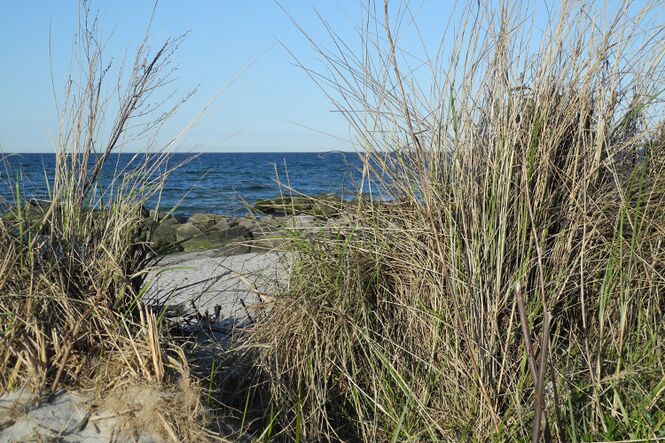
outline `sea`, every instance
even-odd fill
[[[182,153],[170,154],[167,163],[162,164],[161,171],[172,168],[160,194],[152,196],[146,205],[153,208],[159,203],[160,209],[168,211],[175,207],[175,214],[187,216],[196,213],[209,213],[233,216],[243,215],[258,201],[282,195],[316,195],[334,193],[344,199],[349,199],[355,196],[361,180],[362,160],[359,153],[337,152],[321,153]],[[0,154],[0,203],[10,204],[16,201],[17,195],[24,201],[31,199],[45,200],[49,198],[49,191],[52,187],[55,167],[55,153]],[[100,175],[101,188],[109,186],[120,170],[126,173],[144,162],[143,154],[115,153],[108,158]]]

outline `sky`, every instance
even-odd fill
[[[151,28],[151,41],[156,46],[167,38],[189,33],[173,59],[179,64],[176,78],[170,86],[182,95],[196,87],[196,93],[165,126],[161,133],[164,140],[178,133],[215,97],[222,93],[181,143],[179,150],[211,152],[262,152],[354,150],[348,125],[326,96],[293,59],[292,54],[307,68],[320,71],[323,64],[295,22],[314,40],[325,44],[329,39],[320,17],[330,23],[335,32],[356,51],[361,47],[356,27],[362,21],[364,0],[268,0],[159,0]],[[0,104],[0,152],[52,152],[57,126],[57,104],[62,104],[64,86],[73,66],[72,44],[77,27],[79,0],[3,0],[0,17]],[[98,15],[103,35],[109,38],[104,56],[118,67],[123,59],[129,59],[144,35],[154,4],[153,0],[93,0],[91,9]],[[413,0],[409,5],[429,36],[440,35],[453,9],[452,2],[437,0]],[[383,2],[377,0],[379,9]]]
[[[197,91],[161,132],[174,134],[187,125],[209,101],[222,91],[221,95],[183,142],[182,149],[200,151],[322,151],[351,148],[336,137],[349,139],[347,125],[333,110],[325,96],[293,62],[281,44],[286,46],[304,60],[311,60],[312,52],[306,40],[276,3],[270,0],[226,1],[196,1],[160,0],[151,29],[151,38],[155,46],[170,36],[189,33],[174,57],[179,66],[173,88],[182,94],[197,87]],[[52,135],[57,127],[56,100],[61,101],[62,95],[54,99],[51,78],[52,71],[57,89],[62,89],[71,66],[73,37],[77,27],[78,5],[77,0],[41,1],[17,1],[4,1],[0,18],[0,58],[3,62],[0,71],[0,149],[5,152],[48,152],[52,150]],[[110,37],[106,53],[117,64],[125,57],[129,58],[144,34],[153,6],[153,1],[97,0],[91,7],[98,12],[104,34]],[[282,2],[283,7],[306,27],[317,33],[315,9],[343,25],[346,13],[357,7],[357,2],[349,1],[347,5],[324,1],[293,0]],[[53,63],[49,63],[49,40]],[[239,80],[228,86],[241,73]],[[253,61],[251,68],[244,70]]]
[[[294,21],[317,42],[331,44],[319,17],[323,17],[352,50],[359,51],[361,42],[356,29],[363,17],[363,0],[195,0],[159,0],[151,29],[151,42],[156,46],[169,37],[189,33],[173,58],[178,65],[177,76],[169,86],[182,95],[196,87],[196,93],[163,128],[161,137],[166,140],[179,132],[215,97],[222,93],[178,147],[184,151],[221,152],[262,152],[354,150],[350,128],[323,92],[293,60],[292,53],[308,68],[321,72],[323,64]],[[72,44],[77,27],[79,0],[2,0],[0,22],[0,152],[52,152],[54,135],[57,131],[57,108],[73,62]],[[118,67],[124,58],[129,59],[144,35],[154,4],[153,0],[93,0],[91,9],[98,14],[103,35],[109,37],[104,56]],[[418,40],[421,36],[428,40],[425,44],[436,48],[450,19],[460,11],[453,0],[410,0],[408,4],[421,33],[399,40],[415,52],[422,42]],[[547,0],[535,1],[541,7]],[[57,96],[53,95],[52,78]]]
[[[182,94],[197,87],[197,92],[163,128],[164,137],[175,134],[189,123],[210,100],[223,92],[181,144],[180,150],[236,152],[353,150],[348,125],[319,88],[294,61],[289,52],[309,68],[318,69],[320,63],[311,45],[294,24],[292,19],[317,41],[326,39],[325,31],[317,14],[325,17],[344,40],[360,44],[355,27],[361,19],[361,3],[357,0],[280,0],[236,0],[198,1],[160,0],[151,28],[151,40],[156,46],[166,38],[189,32],[173,59],[179,64],[177,77],[171,86]],[[57,104],[62,102],[62,92],[72,65],[72,44],[77,25],[78,0],[38,1],[4,0],[0,17],[0,86],[0,151],[5,152],[51,152],[57,127]],[[110,38],[104,53],[118,66],[124,57],[129,59],[144,35],[153,7],[152,0],[96,0],[91,8],[98,13],[103,34]],[[437,1],[435,7],[445,17],[446,5]],[[53,94],[52,73],[57,97]]]

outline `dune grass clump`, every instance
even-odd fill
[[[181,102],[170,109],[154,105],[168,103],[170,96],[161,92],[172,76],[171,58],[181,39],[169,39],[159,48],[150,48],[147,38],[140,46],[128,70],[119,69],[117,83],[108,85],[114,65],[101,57],[104,46],[97,20],[91,13],[89,3],[82,1],[80,24],[74,50],[79,72],[68,77],[56,140],[54,179],[46,183],[49,199],[43,201],[25,200],[21,180],[6,185],[15,187],[15,201],[3,202],[0,220],[0,393],[29,388],[44,397],[64,388],[93,389],[97,397],[133,386],[164,387],[164,395],[153,406],[161,417],[156,422],[163,433],[175,439],[191,438],[199,428],[193,424],[200,411],[198,401],[178,404],[178,390],[190,396],[198,392],[196,383],[190,380],[184,352],[164,338],[158,312],[147,309],[141,298],[151,253],[148,235],[150,228],[143,205],[161,189],[169,170],[166,163],[170,146],[157,147],[156,131]],[[138,143],[149,152],[135,155],[128,164],[113,154]]]
[[[620,5],[614,10],[597,10],[587,4],[563,2],[560,11],[552,11],[541,37],[529,25],[530,12],[524,4],[499,7],[472,7],[457,28],[455,43],[423,62],[400,48],[394,24],[408,17],[409,8],[386,4],[383,11],[370,8],[362,30],[363,54],[356,57],[332,34],[338,52],[316,46],[330,68],[316,79],[326,87],[357,132],[358,145],[366,154],[368,175],[387,177],[380,188],[394,203],[360,199],[347,218],[314,241],[300,243],[287,289],[277,296],[270,314],[238,350],[249,366],[233,373],[233,382],[246,385],[246,410],[254,410],[267,436],[304,441],[569,441],[665,438],[665,141],[663,105],[665,40],[663,22],[654,22],[659,6]]]

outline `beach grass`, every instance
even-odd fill
[[[4,205],[0,225],[0,393],[28,389],[47,397],[63,389],[87,390],[113,400],[118,411],[133,397],[156,402],[140,406],[150,412],[138,426],[152,426],[174,442],[224,438],[212,406],[237,413],[238,425],[231,436],[256,441],[647,441],[665,438],[665,130],[662,105],[665,92],[665,27],[652,18],[663,5],[626,3],[615,9],[568,1],[550,12],[543,31],[530,26],[530,4],[470,5],[434,56],[416,62],[400,44],[398,25],[409,15],[408,3],[387,3],[371,4],[359,30],[363,45],[358,55],[330,29],[331,49],[310,39],[327,68],[323,73],[307,70],[348,120],[364,160],[364,180],[357,199],[334,208],[337,215],[316,232],[289,231],[288,285],[271,296],[266,316],[233,336],[230,349],[212,357],[207,380],[195,380],[179,342],[165,334],[162,316],[142,303],[152,253],[144,204],[160,191],[170,170],[165,160],[177,139],[159,148],[154,133],[182,101],[162,112],[152,107],[151,94],[169,83],[178,38],[152,49],[146,39],[116,85],[118,107],[107,107],[108,67],[102,63],[102,43],[85,1],[75,50],[81,70],[68,79],[55,146],[56,166],[47,201],[25,201],[20,178],[11,184],[16,198]],[[100,174],[111,155],[141,139],[150,155],[130,171],[118,165],[109,186],[101,186]]]
[[[160,315],[143,304],[142,295],[152,253],[149,242],[150,227],[143,204],[159,192],[170,170],[166,162],[173,145],[158,146],[155,132],[182,101],[156,108],[153,103],[172,76],[172,56],[182,39],[167,39],[160,47],[151,47],[147,37],[139,46],[132,61],[118,70],[117,80],[112,79],[113,68],[102,56],[104,41],[89,3],[82,1],[79,27],[73,51],[79,69],[69,75],[59,109],[59,127],[54,141],[55,168],[53,181],[46,180],[47,201],[26,200],[19,177],[11,184],[16,198],[3,204],[0,220],[0,393],[28,390],[41,400],[63,390],[91,391],[98,402],[112,397],[117,411],[131,410],[138,401],[142,414],[151,411],[150,423],[139,424],[175,440],[192,440],[200,437],[198,421],[201,410],[198,385],[189,375],[188,362],[182,349],[166,337]],[[105,165],[116,153],[140,142],[147,152],[133,158],[131,168],[116,163],[112,177],[101,180]],[[158,396],[139,394],[159,390]]]
[[[359,32],[364,42],[358,55],[331,30],[332,49],[313,43],[327,67],[321,74],[308,70],[354,127],[358,148],[365,152],[367,177],[375,181],[362,189],[376,198],[358,199],[343,222],[334,223],[314,239],[295,243],[293,269],[287,288],[276,296],[271,312],[230,355],[231,372],[221,381],[236,391],[238,409],[250,410],[260,435],[291,441],[650,441],[665,437],[665,136],[663,120],[664,68],[663,23],[651,21],[663,4],[636,5],[630,2],[606,10],[595,4],[565,2],[551,12],[541,35],[531,26],[529,4],[471,5],[455,28],[455,42],[443,38],[440,52],[411,69],[409,54],[400,49],[395,23],[409,16],[405,5],[370,8]]]

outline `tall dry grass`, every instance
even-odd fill
[[[169,172],[168,155],[178,137],[165,146],[158,144],[158,130],[183,101],[173,99],[164,88],[173,78],[173,54],[183,38],[168,39],[160,47],[151,47],[147,35],[128,64],[117,68],[104,57],[105,39],[89,2],[80,2],[80,19],[74,47],[75,69],[68,77],[59,111],[59,127],[54,141],[55,159],[54,182],[47,182],[50,198],[44,202],[26,201],[22,192],[22,183],[17,178],[14,201],[4,205],[0,225],[0,393],[20,389],[30,389],[41,395],[50,395],[63,388],[94,388],[98,397],[133,385],[164,386],[160,404],[150,405],[161,415],[154,420],[164,425],[162,432],[171,437],[190,438],[200,429],[193,424],[200,411],[196,384],[190,380],[185,355],[179,347],[166,340],[158,314],[145,307],[141,298],[151,253],[148,235],[151,228],[143,207],[150,197],[159,192]],[[129,157],[118,157],[113,154],[138,145],[147,151],[122,164]]]
[[[263,430],[260,438],[311,441],[531,441],[631,440],[665,438],[665,138],[663,112],[665,42],[660,3],[607,6],[567,1],[551,12],[541,36],[530,25],[529,4],[474,5],[466,11],[452,40],[444,38],[438,51],[423,63],[400,46],[396,24],[409,21],[409,3],[395,4],[367,2],[367,16],[359,31],[364,43],[358,55],[331,30],[332,50],[315,44],[328,69],[312,77],[324,87],[356,130],[358,147],[366,153],[368,175],[387,177],[380,187],[396,200],[390,204],[360,199],[347,220],[313,241],[300,243],[287,290],[277,296],[270,314],[236,350],[234,364],[246,364],[228,375],[226,383],[244,387],[239,399],[247,414],[254,412]]]

